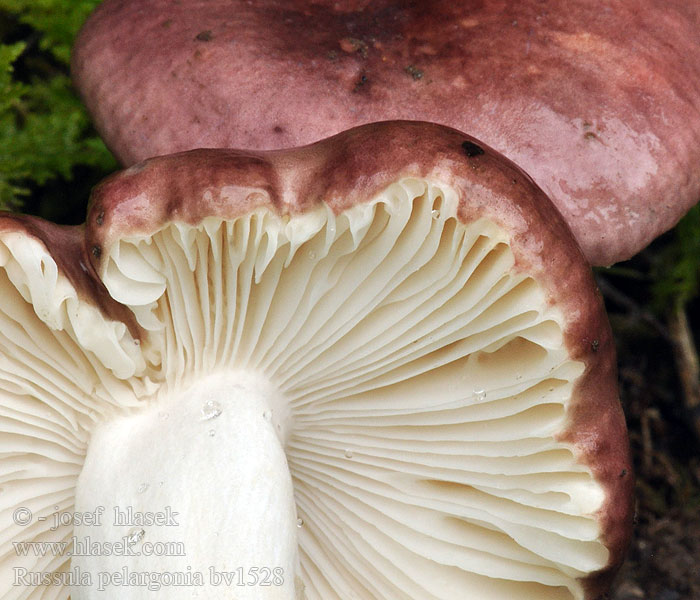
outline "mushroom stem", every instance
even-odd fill
[[[98,524],[76,524],[72,567],[90,575],[91,585],[77,586],[72,592],[74,600],[94,599],[102,589],[125,599],[144,598],[161,585],[172,599],[188,597],[198,588],[208,598],[259,599],[293,599],[297,566],[297,519],[291,479],[283,448],[286,419],[280,408],[281,395],[262,378],[243,373],[211,375],[189,387],[161,399],[142,412],[109,420],[96,429],[77,488],[76,514],[102,514]]]

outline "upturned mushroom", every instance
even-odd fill
[[[205,598],[408,599],[598,599],[622,558],[631,528],[631,478],[624,420],[617,397],[614,352],[609,327],[586,261],[564,221],[546,196],[517,166],[474,138],[433,124],[398,122],[364,126],[308,147],[282,151],[197,150],[149,160],[111,177],[95,189],[85,228],[66,228],[7,213],[0,218],[0,478],[3,524],[0,579],[15,582],[3,598],[108,598],[137,599],[159,589],[175,600],[203,592]],[[21,554],[13,543],[65,542],[64,553]],[[80,516],[74,523],[63,523],[63,514]]]
[[[617,0],[603,5],[585,0],[559,1],[537,0],[472,2],[377,0],[214,1],[106,0],[87,23],[78,41],[73,64],[75,80],[107,144],[126,165],[151,156],[200,147],[267,149],[304,145],[363,123],[392,119],[431,121],[471,133],[505,155],[529,173],[559,208],[592,265],[607,265],[630,257],[675,223],[700,196],[700,3],[696,0]]]

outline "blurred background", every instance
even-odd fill
[[[697,600],[700,596],[700,373],[696,343],[700,341],[700,206],[696,206],[674,230],[670,231],[629,262],[598,270],[595,274],[607,306],[618,349],[620,393],[628,424],[637,477],[637,513],[634,539],[610,599],[619,600]],[[0,209],[31,213],[62,224],[82,224],[91,188],[119,165],[101,142],[70,83],[69,72],[70,49],[77,30],[100,0],[0,0]]]

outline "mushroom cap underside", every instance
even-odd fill
[[[75,510],[76,496],[85,508],[105,490],[119,502],[147,509],[167,490],[178,499],[189,475],[176,472],[167,452],[129,434],[142,426],[179,452],[183,439],[196,439],[192,449],[233,444],[223,425],[234,410],[233,402],[207,399],[192,419],[177,411],[196,393],[227,385],[245,405],[260,401],[246,418],[283,448],[292,483],[298,547],[298,587],[309,598],[450,598],[466,593],[475,598],[592,599],[605,590],[623,555],[630,531],[631,479],[624,421],[617,397],[613,342],[587,263],[557,211],[525,174],[479,141],[436,125],[398,122],[361,127],[303,149],[263,153],[203,149],[144,162],[112,177],[95,189],[85,228],[61,228],[38,220],[5,215],[0,221],[0,361],[3,511],[23,506],[47,520],[4,528],[0,569],[70,573],[68,556],[26,557],[12,551],[12,541],[71,540],[72,527],[50,531],[52,512]],[[227,548],[207,517],[190,514],[188,524],[221,557]],[[217,500],[212,511],[226,506],[205,483],[186,495]],[[149,564],[153,572],[185,567],[173,557]],[[139,458],[124,466],[112,459],[131,448]],[[207,552],[186,558],[205,569]],[[17,589],[18,599],[37,592]],[[169,489],[168,477],[183,477]]]

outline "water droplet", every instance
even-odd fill
[[[520,375],[516,375],[516,380],[520,381],[521,379],[522,381],[523,376],[519,374]]]
[[[143,493],[150,487],[149,484],[144,482],[145,483],[141,483],[138,488],[138,493]]]
[[[216,431],[214,429],[210,429],[208,433],[209,437],[214,437],[216,435]]]
[[[308,255],[311,260],[315,260],[317,256],[315,252],[313,251],[309,251]]]
[[[347,448],[344,452],[344,456],[349,459],[352,459],[354,455],[352,451],[348,449]]]
[[[485,400],[486,396],[486,392],[484,389],[478,388],[480,389],[474,389],[473,393],[475,397],[478,402]]]
[[[298,518],[296,522],[297,527],[300,528],[304,525],[304,521],[302,518]]]
[[[168,419],[169,418],[169,414],[166,412],[162,411],[158,413],[159,420],[160,419],[164,421]]]
[[[273,413],[271,410],[267,410],[263,412],[263,417],[267,422],[271,422],[272,420]]]
[[[130,530],[127,536],[127,543],[130,547],[141,541],[145,536],[146,530],[135,527]]]
[[[218,401],[212,400],[208,400],[203,404],[202,410],[203,420],[208,420],[213,419],[218,417],[222,414],[222,410],[221,406]]]
[[[334,235],[335,235],[336,231],[336,227],[335,226],[331,226],[330,228],[329,226],[329,232]]]
[[[134,343],[136,346],[140,346],[141,343],[139,339],[135,339],[134,342]]]
[[[161,486],[165,485],[164,484],[164,481],[160,481],[159,484]]]
[[[440,214],[441,214],[439,209],[434,209],[431,211],[431,215],[433,220],[437,220],[440,218]]]

